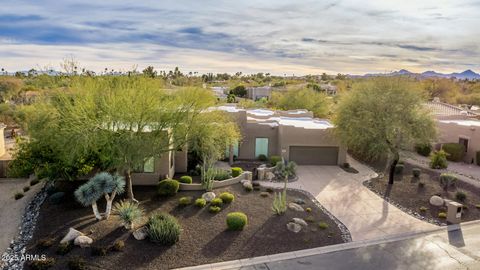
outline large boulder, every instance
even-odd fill
[[[286,224],[288,230],[293,232],[296,233],[300,232],[302,228],[302,226],[298,224],[293,222],[289,222],[288,224],[287,222],[287,226]]]
[[[303,227],[307,227],[308,225],[307,223],[304,219],[300,218],[293,218],[292,221],[297,224],[302,226]]]
[[[93,243],[93,239],[87,236],[81,235],[74,239],[74,245],[80,246],[81,248],[88,247]]]
[[[304,199],[300,198],[295,198],[294,201],[294,203],[301,205],[305,204],[306,203]]]
[[[136,240],[144,240],[147,236],[147,231],[146,227],[142,227],[138,229],[133,232],[133,235]]]
[[[431,197],[429,201],[431,205],[436,206],[443,206],[444,204],[444,200],[439,196],[434,195],[434,196]]]
[[[69,230],[65,237],[59,242],[62,243],[66,243],[75,240],[77,237],[85,235],[83,233],[73,228],[69,228]]]
[[[251,181],[247,181],[249,182],[244,182],[243,185],[243,187],[249,189],[253,189],[253,185]]]
[[[207,192],[203,194],[202,193],[202,198],[206,200],[207,202],[211,202],[216,196],[217,195],[213,192]]]
[[[295,211],[300,212],[304,212],[304,209],[299,204],[291,202],[291,203],[288,204],[288,208]]]
[[[265,175],[265,179],[269,181],[273,181],[271,180],[275,179],[275,174],[272,172],[266,172]]]

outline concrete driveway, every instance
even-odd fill
[[[351,166],[358,170],[358,174],[347,173],[337,166],[298,166],[297,173],[299,180],[288,185],[289,187],[306,190],[312,194],[320,203],[343,223],[350,231],[353,241],[357,241],[382,238],[393,235],[430,230],[439,227],[410,216],[387,202],[361,184],[366,180],[376,176],[375,172],[366,166],[350,158],[349,162]],[[279,183],[266,183],[264,184],[279,187],[283,185]]]

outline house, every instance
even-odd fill
[[[439,135],[437,143],[437,149],[441,148],[441,145],[445,143],[459,143],[465,145],[465,155],[463,161],[467,163],[479,163],[476,159],[476,152],[480,151],[480,115],[473,112],[465,110],[462,108],[436,100],[426,103],[425,105],[432,113],[436,122]]]
[[[228,88],[229,87],[216,86],[218,87],[211,87],[211,89],[216,97],[219,98],[223,99],[227,98],[227,94],[224,94],[227,92]]]
[[[288,161],[293,161],[300,165],[336,165],[346,163],[346,147],[340,144],[333,134],[334,126],[327,120],[313,118],[313,113],[306,110],[276,111],[262,109],[244,110],[233,105],[219,106],[218,109],[226,111],[236,119],[239,125],[242,136],[242,140],[239,144],[232,146],[232,156],[234,155],[241,159],[257,159],[261,154],[267,157],[275,155],[281,156]]]
[[[269,99],[271,96],[272,91],[272,87],[270,86],[264,86],[260,87],[249,87],[245,90],[247,90],[247,98],[254,100],[258,100],[265,97],[265,98]]]

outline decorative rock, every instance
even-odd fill
[[[298,224],[293,222],[289,222],[287,225],[287,228],[288,230],[293,232],[296,233],[300,232],[302,228],[302,226]]]
[[[74,245],[77,245],[81,247],[81,248],[88,247],[93,243],[93,239],[87,236],[81,235],[82,236],[78,236],[74,241]]]
[[[442,206],[444,204],[444,200],[440,197],[435,195],[431,197],[429,201],[431,205],[438,206]]]
[[[304,209],[299,204],[295,203],[291,202],[293,203],[289,203],[288,206],[289,209],[299,212],[304,212]]]
[[[207,192],[203,194],[202,193],[202,198],[206,200],[208,202],[212,201],[216,196],[217,195],[213,192]]]
[[[303,226],[301,227],[306,227],[308,226],[307,222],[303,219],[299,218],[293,218],[293,220],[292,218],[293,222],[297,224]]]
[[[300,198],[297,198],[293,201],[297,204],[302,205],[306,203],[305,200],[304,200]]]
[[[133,232],[133,235],[136,240],[144,240],[147,236],[147,232],[145,227],[142,227],[138,229]]]
[[[85,235],[83,233],[73,228],[70,228],[67,234],[60,242],[61,243],[66,243],[75,240],[77,237]]]
[[[273,180],[275,178],[275,174],[271,172],[266,172],[265,175],[265,179],[269,181]]]
[[[246,188],[254,189],[253,188],[252,182],[245,182],[244,184],[243,182],[243,187]]]

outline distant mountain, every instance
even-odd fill
[[[455,78],[465,80],[463,79],[472,80],[480,80],[480,74],[475,72],[471,70],[467,70],[460,73],[452,73],[448,74],[440,73],[433,71],[426,71],[422,73],[414,73],[404,69],[388,73],[379,73],[367,74],[358,76],[358,74],[350,77],[362,77],[385,76],[409,76],[423,78],[437,77],[442,78]]]

